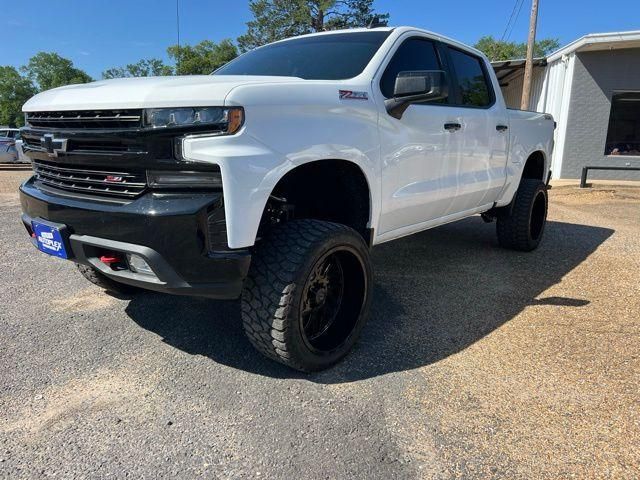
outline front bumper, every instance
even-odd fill
[[[78,198],[47,192],[37,187],[35,178],[31,178],[20,186],[20,196],[25,227],[31,232],[31,220],[37,218],[66,225],[70,234],[68,239],[73,261],[92,266],[115,281],[165,293],[203,296],[222,299],[238,298],[251,261],[249,250],[228,250],[222,241],[226,236],[222,192],[196,193],[147,193],[131,201],[117,204]],[[128,269],[116,270],[99,259],[106,252],[139,254],[151,267],[155,276],[136,273]]]

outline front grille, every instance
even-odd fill
[[[23,134],[22,138],[24,146],[39,149],[41,145],[41,143],[39,137],[28,137],[24,135]]]
[[[133,198],[143,193],[147,186],[144,172],[137,173],[129,172],[111,172],[95,170],[88,170],[74,165],[52,164],[41,161],[33,161],[33,167],[37,178],[43,185],[59,189],[86,194],[125,198]]]
[[[85,152],[96,152],[100,153],[121,152],[135,152],[142,151],[142,147],[137,145],[132,145],[124,144],[121,142],[100,140],[96,141],[82,140],[70,140],[68,150],[74,152],[80,151]]]
[[[121,139],[111,140],[107,140],[99,137],[88,139],[72,139],[67,141],[64,154],[80,154],[85,153],[99,155],[119,155],[127,153],[137,154],[144,153],[145,145],[130,140],[125,142]],[[30,151],[46,152],[41,139],[41,135],[34,135],[30,133],[23,133],[24,148]],[[157,141],[158,147],[162,146],[165,150],[160,154],[166,157],[170,157],[172,153],[171,139],[166,139]],[[64,133],[59,135],[63,137]]]
[[[138,109],[128,110],[107,110],[85,111],[62,111],[40,112],[28,112],[26,119],[28,124],[33,127],[58,128],[95,129],[107,129],[138,128],[142,126],[142,110]]]

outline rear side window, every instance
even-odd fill
[[[453,48],[448,48],[452,65],[456,75],[458,84],[458,97],[456,103],[463,106],[478,107],[488,107],[492,102],[492,98],[490,85],[483,68],[481,59]]]
[[[381,79],[380,88],[383,95],[387,98],[392,98],[396,79],[398,73],[405,71],[436,70],[441,69],[437,54],[433,42],[417,38],[410,38],[403,43],[395,53],[387,67]]]

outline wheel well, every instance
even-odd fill
[[[522,178],[532,179],[536,179],[545,180],[545,176],[544,167],[545,161],[543,153],[540,151],[536,151],[531,154],[527,160],[523,171]]]
[[[370,216],[370,194],[366,177],[360,168],[352,162],[341,160],[319,160],[295,168],[286,174],[275,186],[264,210],[260,225],[262,230],[287,220],[307,218],[330,221],[350,226],[362,235],[366,243],[370,244],[370,232],[367,227]]]

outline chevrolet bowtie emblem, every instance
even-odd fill
[[[57,157],[59,152],[66,152],[67,144],[67,139],[55,138],[53,134],[44,134],[40,139],[40,146],[46,150],[49,156]]]

